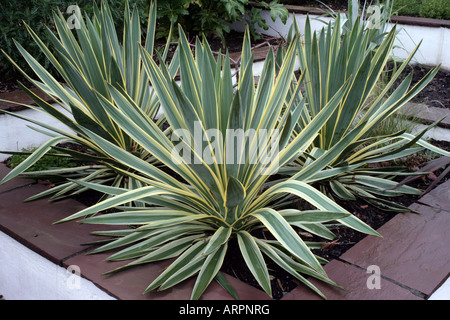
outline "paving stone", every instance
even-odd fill
[[[450,238],[450,212],[417,204],[413,204],[410,208],[418,211],[420,214],[409,213],[397,215],[378,230],[383,238],[369,236],[362,240],[341,256],[341,259],[366,269],[370,264],[379,266],[382,276],[389,278],[429,296],[450,273],[450,252],[449,248]]]
[[[325,296],[329,300],[424,300],[419,297],[411,293],[410,291],[380,277],[378,286],[378,280],[371,280],[374,275],[358,268],[337,260],[331,260],[324,268],[330,278],[338,284],[345,288],[345,290],[329,285],[315,279],[309,279]],[[305,286],[301,285],[292,291],[286,294],[282,300],[323,300],[314,292]],[[376,285],[375,287],[369,286],[372,284]]]
[[[171,288],[160,292],[154,291],[148,293],[144,295],[143,292],[152,281],[169,265],[169,261],[156,262],[138,266],[119,272],[108,275],[103,275],[104,273],[124,265],[130,261],[104,261],[112,253],[101,253],[90,255],[86,254],[78,255],[65,261],[63,266],[75,265],[80,268],[81,275],[91,281],[104,291],[117,298],[123,300],[189,300],[195,282],[195,278],[189,279]],[[270,298],[263,291],[246,284],[235,278],[228,275],[224,275],[235,289],[241,300],[266,300]],[[219,284],[213,281],[201,297],[202,300],[234,300]]]
[[[264,46],[262,47],[255,48],[251,51],[254,53],[254,62],[266,60],[264,59],[266,58],[270,48],[269,46]],[[232,58],[232,63],[233,61],[237,61],[239,60],[241,56],[241,52],[234,52],[229,54],[231,60]]]
[[[401,108],[399,112],[405,115],[420,119],[426,124],[430,124],[443,118],[445,118],[437,125],[446,128],[450,128],[450,111],[444,108],[440,108],[428,106],[424,104],[414,103],[408,103],[402,108]]]
[[[25,104],[32,105],[36,104],[34,102],[23,90],[19,89],[20,90],[15,90],[10,92],[0,93],[0,99],[16,102],[17,103],[11,103],[0,101],[0,110],[4,110],[14,112],[26,109],[26,107],[19,104]],[[42,99],[48,102],[53,100],[40,90],[36,88],[32,88],[31,91]]]
[[[81,244],[99,240],[94,236],[89,233],[96,230],[102,230],[104,226],[81,224],[75,221],[54,225],[53,223],[86,207],[77,201],[69,199],[51,203],[47,199],[43,199],[30,202],[24,202],[25,199],[33,195],[46,189],[43,185],[35,184],[8,192],[0,194],[0,230],[4,232],[31,249],[57,264],[63,259],[87,248]]]
[[[7,182],[0,185],[0,193],[7,192],[13,189],[27,185],[29,185],[35,183],[35,180],[31,179],[28,179],[20,177],[17,177]],[[4,163],[0,163],[0,182],[11,170]]]
[[[445,210],[450,211],[450,179],[448,181],[440,185],[419,199],[418,202],[437,208]]]

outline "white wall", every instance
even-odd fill
[[[398,33],[396,42],[394,45],[399,47],[393,50],[395,56],[403,59],[407,57],[419,43],[422,40],[419,50],[415,55],[413,59],[415,62],[427,65],[435,65],[442,64],[443,67],[450,68],[450,53],[448,49],[450,48],[450,28],[436,28],[419,26],[405,25],[398,25],[399,33]]]
[[[0,232],[0,294],[7,300],[116,300],[89,281],[55,264],[24,246],[4,233]]]
[[[406,58],[413,50],[422,39],[422,43],[413,60],[417,63],[429,65],[437,65],[441,63],[443,67],[450,68],[450,28],[437,28],[407,25],[398,25],[399,32],[395,45],[396,47],[393,52],[395,57],[402,59]],[[284,25],[279,18],[273,22],[268,11],[264,11],[261,16],[266,20],[266,23],[269,27],[268,31],[256,26],[257,31],[267,35],[276,37],[279,36],[286,37],[293,22],[293,16],[292,12]],[[313,15],[309,15],[311,23],[312,30],[319,30],[326,25],[318,19],[328,22],[332,19]],[[300,32],[303,33],[306,19],[306,14],[295,14],[295,18],[299,27]],[[231,25],[232,30],[243,31],[245,26],[238,22]],[[389,31],[393,25],[388,25]]]
[[[39,147],[41,144],[50,139],[50,137],[27,127],[30,126],[42,129],[41,127],[32,123],[6,114],[0,114],[0,151],[22,151],[23,148],[29,149],[35,147]],[[63,125],[58,121],[53,118],[33,109],[26,109],[21,111],[16,112],[17,114],[34,119],[59,128],[72,133],[70,129]],[[0,162],[6,159],[11,155],[0,153]],[[58,109],[62,111],[67,115],[69,114],[62,107],[58,106]]]

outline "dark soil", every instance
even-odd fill
[[[450,109],[450,71],[445,69],[441,68],[436,75],[426,87],[415,97],[410,102],[423,103],[431,107],[445,108]],[[403,74],[405,76],[412,72],[413,76],[411,86],[415,85],[418,82],[431,70],[431,67],[420,65],[416,65],[412,66],[408,66]]]

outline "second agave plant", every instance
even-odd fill
[[[109,86],[113,101],[101,97],[102,105],[114,123],[165,166],[164,170],[126,151],[87,128],[84,132],[106,153],[131,170],[133,177],[142,183],[142,188],[128,189],[78,181],[80,185],[107,193],[113,197],[59,221],[78,220],[83,223],[114,225],[123,225],[125,229],[96,233],[105,236],[113,236],[108,243],[96,249],[94,253],[116,250],[107,260],[133,260],[115,271],[160,260],[173,259],[169,266],[150,283],[146,291],[167,289],[190,277],[197,276],[191,299],[198,299],[212,280],[216,279],[229,289],[220,272],[230,241],[236,241],[246,264],[260,286],[268,295],[272,295],[267,259],[271,260],[318,294],[324,296],[305,276],[314,277],[332,285],[336,285],[326,274],[321,264],[323,260],[312,253],[310,245],[297,234],[299,230],[325,230],[328,222],[338,223],[368,234],[379,235],[374,230],[305,182],[311,174],[326,167],[330,158],[343,150],[351,136],[336,145],[329,151],[330,157],[317,159],[301,179],[277,180],[275,173],[284,165],[295,159],[307,149],[338,105],[345,90],[345,85],[316,117],[294,139],[290,138],[306,101],[287,98],[291,83],[299,90],[302,81],[294,76],[295,41],[289,46],[279,66],[272,50],[267,56],[259,82],[255,84],[253,74],[253,58],[248,31],[245,36],[241,57],[241,64],[235,86],[228,54],[214,56],[206,40],[196,42],[194,56],[182,29],[179,29],[180,83],[174,81],[165,65],[158,66],[145,49],[140,48],[145,69],[158,96],[162,109],[171,128],[172,135],[168,137],[126,93]],[[288,207],[273,205],[288,194],[303,198],[312,205],[312,210],[303,211]],[[263,238],[258,231],[265,227],[270,233],[270,238]],[[134,200],[146,205],[140,208],[126,206]],[[114,206],[119,212],[104,214],[96,214]]]
[[[325,125],[320,130],[320,134],[312,143],[307,153],[296,159],[295,164],[284,167],[282,172],[300,178],[313,159],[322,157],[338,143],[353,132],[357,131],[347,148],[329,163],[327,173],[321,172],[310,178],[310,182],[319,184],[324,193],[341,200],[353,200],[360,198],[385,210],[401,212],[410,211],[410,209],[383,197],[395,197],[406,194],[419,195],[420,190],[407,186],[399,186],[394,178],[403,175],[413,175],[402,167],[394,166],[375,168],[368,165],[377,162],[389,161],[408,156],[426,148],[446,156],[450,155],[447,151],[440,149],[421,139],[427,129],[414,135],[401,131],[388,133],[378,136],[373,134],[374,129],[384,120],[392,115],[416,95],[433,79],[439,68],[434,68],[418,82],[411,87],[412,73],[400,82],[399,77],[413,57],[418,47],[413,50],[384,86],[381,93],[375,97],[375,88],[379,79],[391,56],[396,36],[395,27],[374,42],[374,35],[361,18],[356,18],[349,28],[342,28],[339,15],[334,22],[317,31],[312,30],[309,18],[305,25],[304,39],[297,41],[301,71],[305,78],[304,91],[298,92],[291,88],[292,93],[306,99],[305,109],[297,124],[301,131],[334,97],[343,85],[347,84],[343,97]]]
[[[8,174],[1,182],[6,182],[20,174],[36,176],[57,176],[112,185],[140,185],[138,181],[126,175],[128,169],[104,152],[83,131],[88,129],[126,151],[134,154],[146,161],[153,162],[158,161],[113,122],[103,108],[102,99],[113,102],[108,86],[110,85],[126,94],[151,119],[161,125],[164,121],[164,115],[158,115],[159,102],[150,85],[148,76],[143,69],[138,43],[142,43],[147,51],[153,55],[156,24],[156,5],[152,2],[150,6],[148,25],[145,37],[142,36],[140,18],[136,9],[131,10],[127,3],[124,16],[123,39],[119,39],[107,2],[103,2],[99,10],[96,6],[92,17],[80,18],[80,25],[78,29],[71,30],[60,12],[54,14],[54,22],[56,33],[48,29],[53,44],[50,48],[45,45],[34,31],[27,27],[32,38],[45,55],[60,77],[56,79],[41,65],[17,42],[17,47],[38,78],[24,73],[29,82],[53,99],[53,103],[49,103],[40,98],[23,85],[23,90],[33,99],[37,106],[27,106],[58,120],[67,130],[57,128],[31,118],[24,117],[16,113],[9,114],[41,126],[40,131],[49,134],[51,138],[32,153],[27,159]],[[34,172],[24,172],[54,148],[59,150],[58,156],[79,160],[83,165],[66,169],[60,168]],[[30,198],[29,200],[50,195],[55,199],[85,191],[78,184],[65,180],[65,182]],[[176,51],[168,71],[174,77],[177,71],[177,55]],[[57,147],[62,142],[75,144],[78,151]],[[168,53],[166,49],[160,60],[163,64]],[[57,105],[64,107],[66,112],[61,112]]]

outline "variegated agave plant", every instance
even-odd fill
[[[51,138],[32,153],[27,159],[8,174],[1,182],[5,182],[20,174],[36,176],[52,175],[117,186],[121,185],[140,186],[139,181],[129,177],[111,168],[116,166],[125,171],[129,170],[107,154],[85,133],[83,129],[89,129],[113,144],[149,162],[158,162],[150,153],[146,151],[123,130],[113,122],[104,109],[102,99],[115,103],[108,89],[109,85],[123,92],[151,119],[160,125],[165,121],[164,114],[157,118],[159,107],[159,100],[152,89],[147,75],[143,68],[138,43],[143,43],[146,50],[153,55],[156,24],[156,4],[152,3],[150,7],[147,32],[144,39],[141,33],[140,19],[136,9],[130,10],[127,3],[124,20],[123,39],[119,38],[106,0],[99,10],[96,6],[92,19],[80,17],[80,28],[71,30],[62,14],[54,14],[55,34],[49,29],[52,42],[52,50],[47,47],[33,31],[28,27],[30,35],[51,63],[64,83],[59,82],[18,43],[17,47],[34,72],[38,79],[23,73],[30,82],[53,99],[54,103],[48,103],[23,86],[23,90],[34,100],[37,105],[28,107],[53,117],[70,130],[64,130],[16,113],[8,113],[40,126],[39,131],[49,134]],[[59,149],[59,156],[70,157],[86,164],[68,169],[57,168],[50,170],[31,172],[23,172],[54,148]],[[62,184],[31,197],[29,200],[51,195],[54,200],[87,190],[74,183],[66,180]],[[176,51],[168,71],[173,77],[178,72],[178,55]],[[63,142],[75,143],[82,152],[56,147]],[[166,49],[160,60],[164,63],[168,53]],[[61,112],[57,105],[62,106],[67,112]]]
[[[346,200],[354,200],[358,197],[385,210],[404,212],[410,209],[382,197],[394,197],[406,194],[419,195],[421,191],[408,186],[400,186],[392,179],[398,176],[415,174],[396,166],[378,168],[367,166],[372,163],[394,160],[413,154],[426,148],[446,156],[450,154],[428,143],[421,138],[428,128],[415,135],[409,134],[404,131],[388,133],[383,136],[373,136],[372,132],[383,120],[392,115],[416,95],[432,80],[440,67],[435,68],[414,86],[410,87],[412,74],[408,76],[395,88],[395,84],[401,73],[410,62],[419,46],[407,58],[398,68],[378,96],[374,96],[375,87],[391,55],[396,35],[396,28],[385,34],[383,40],[376,44],[372,41],[379,40],[360,18],[356,19],[349,29],[342,28],[339,15],[335,21],[317,32],[312,31],[309,19],[306,20],[304,37],[298,40],[298,46],[300,69],[305,79],[304,91],[296,92],[298,99],[306,99],[305,107],[297,123],[300,132],[321,112],[341,89],[343,85],[348,84],[337,107],[305,154],[301,155],[294,163],[284,168],[281,172],[295,177],[301,176],[307,166],[316,159],[327,155],[327,150],[330,150],[352,132],[358,131],[342,152],[328,163],[327,169],[312,176],[310,181],[321,185],[321,189],[331,197]],[[296,23],[296,34],[301,34]]]
[[[297,230],[327,230],[326,223],[332,221],[368,234],[379,235],[374,230],[308,184],[309,178],[329,165],[330,161],[348,147],[348,142],[358,131],[353,132],[305,169],[298,177],[279,181],[271,174],[306,151],[338,106],[348,85],[344,85],[318,114],[291,140],[292,133],[306,101],[287,96],[292,83],[298,91],[302,81],[294,76],[294,64],[296,56],[296,42],[290,43],[278,69],[272,50],[267,56],[259,82],[255,86],[253,74],[253,58],[248,31],[244,40],[238,79],[234,90],[232,73],[228,54],[215,57],[205,39],[196,43],[194,56],[184,34],[180,28],[180,84],[174,81],[165,65],[158,66],[146,49],[140,48],[145,69],[158,96],[164,113],[172,129],[173,135],[169,138],[126,92],[109,85],[112,100],[99,96],[104,109],[112,121],[143,148],[171,170],[172,175],[109,141],[97,133],[85,128],[84,133],[107,154],[118,161],[121,167],[133,168],[128,172],[144,186],[133,189],[113,187],[82,181],[78,184],[112,195],[108,199],[59,221],[78,220],[83,223],[113,225],[123,225],[125,229],[96,233],[105,236],[112,236],[107,243],[96,249],[94,253],[116,250],[107,260],[134,260],[114,271],[159,260],[174,259],[164,271],[150,283],[146,291],[167,289],[188,278],[197,276],[191,299],[198,299],[214,278],[228,288],[220,271],[230,241],[236,239],[247,266],[264,291],[271,296],[271,285],[266,259],[270,259],[320,295],[324,296],[304,275],[314,277],[332,285],[336,285],[326,274],[318,257],[311,252],[311,244],[302,240]],[[284,207],[279,203],[288,193],[307,200],[316,209],[305,211]],[[258,231],[266,227],[272,235],[271,240],[258,236]],[[104,209],[117,208],[119,212],[100,214]],[[127,206],[132,201],[140,203],[141,207]],[[266,159],[260,154],[272,154],[273,149],[278,151]]]

